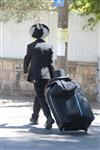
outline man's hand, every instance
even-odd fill
[[[24,79],[27,80],[27,73],[24,74]]]

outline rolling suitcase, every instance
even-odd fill
[[[85,130],[83,131],[87,132],[88,128],[93,120],[94,120],[94,115],[88,102],[85,96],[82,91],[79,87],[80,86],[74,86],[78,84],[74,83],[68,78],[62,79],[64,78],[60,78],[60,79],[55,80],[51,82],[48,86],[47,93],[47,98],[48,102],[53,114],[59,129],[62,131],[64,130],[68,131],[69,130]]]

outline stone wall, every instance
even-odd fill
[[[33,84],[28,83],[25,79],[24,77],[23,70],[23,60],[21,59],[6,59],[8,58],[4,59],[5,58],[1,59],[0,60],[0,92],[1,96],[11,96],[9,95],[18,96],[32,96],[34,93],[34,89]]]
[[[18,96],[30,96],[30,97],[34,95],[34,88],[33,84],[27,82],[24,77],[23,70],[23,60],[21,59],[11,59],[4,58],[0,59],[0,95],[3,96],[11,96],[9,95]],[[69,75],[73,80],[78,81],[83,89],[83,90],[86,94],[89,100],[93,101],[94,99],[95,101],[96,93],[95,91],[96,87],[96,76],[97,64],[95,63],[91,63],[73,62],[69,62],[68,65]]]
[[[97,77],[97,65],[96,63],[92,63],[86,62],[88,63],[76,62],[70,62],[68,63],[69,71],[69,76],[74,80],[80,83],[81,86],[84,92],[90,101],[92,101],[96,100],[96,93]]]

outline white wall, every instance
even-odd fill
[[[17,25],[13,22],[9,22],[6,24],[2,24],[2,57],[17,58],[22,58],[25,52],[27,43],[30,41],[31,41],[31,40],[27,32],[28,32],[27,30],[29,26],[29,22],[25,24],[26,23],[18,24]]]
[[[68,59],[71,60],[83,61],[90,62],[92,61],[93,62],[97,61],[99,41],[97,40],[99,40],[98,36],[99,38],[98,28],[100,28],[100,26],[97,25],[92,32],[90,29],[88,29],[82,30],[84,24],[85,26],[86,22],[87,17],[86,19],[86,17],[82,17],[76,14],[70,13],[69,18],[69,33],[68,50]]]
[[[80,17],[80,16],[76,14],[70,13],[69,16],[69,30],[68,49],[68,60],[77,61],[93,62],[97,62],[98,52],[100,46],[99,41],[99,35],[100,25],[97,25],[94,31],[86,30],[82,31],[82,25],[84,25],[86,21],[86,17]],[[11,21],[5,24],[0,24],[0,33],[1,37],[0,44],[0,57],[15,58],[23,58],[26,52],[26,48],[27,44],[33,41],[28,32],[29,29],[31,25],[33,25],[36,21],[36,19],[33,23],[33,21],[25,21],[21,23],[17,24],[15,22]],[[42,13],[40,17],[40,22],[44,23],[48,25],[51,31],[49,37],[48,36],[48,41],[53,44],[54,48],[54,53],[56,58],[57,44],[57,14],[52,13],[50,14],[46,13]]]
[[[10,21],[5,24],[3,23],[0,24],[0,32],[1,38],[0,43],[0,57],[15,58],[23,58],[26,52],[27,44],[28,44],[34,40],[29,34],[29,28],[37,21],[25,21],[21,23],[16,24],[14,21]],[[56,41],[56,37],[55,35],[57,32],[57,15],[54,15],[52,12],[51,14],[45,13],[47,14],[42,13],[41,15],[40,22],[48,25],[50,29],[51,32],[50,33],[48,39],[45,39],[48,41],[53,44],[54,50],[55,52],[56,50],[56,44],[53,42]]]

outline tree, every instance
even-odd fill
[[[0,3],[0,21],[5,21],[5,22],[11,19],[12,18],[14,18],[17,22],[21,22],[23,20],[29,19],[35,17],[39,11],[44,10],[50,10],[52,7],[52,0],[1,0]]]
[[[71,2],[70,6],[70,10],[78,11],[82,16],[86,15],[90,17],[89,18],[87,21],[87,25],[83,26],[85,27],[89,26],[92,30],[93,28],[100,20],[100,0],[70,0],[70,4]]]
[[[67,75],[68,69],[68,64],[67,55],[68,47],[67,38],[68,24],[68,0],[65,0],[64,2],[64,6],[62,7],[58,7],[58,31],[60,35],[60,39],[58,39],[58,43],[59,41],[61,45],[61,42],[64,46],[63,48],[64,50],[64,56],[57,56],[57,67],[60,68],[64,69]],[[67,33],[65,35],[62,33]]]
[[[17,22],[21,22],[22,20],[31,19],[29,18],[33,18],[38,14],[36,13],[42,10],[51,10],[56,9],[53,6],[53,4],[54,0],[0,0],[0,21],[7,21],[12,18],[14,18]],[[86,26],[83,27],[90,26],[92,30],[92,28],[100,21],[100,0],[69,0],[69,10],[74,11],[72,10],[77,11],[82,15],[88,15],[92,14],[91,18],[90,16],[89,18]]]
[[[90,15],[89,19],[87,21],[87,25],[83,26],[85,27],[89,26],[93,31],[93,27],[100,21],[100,0],[72,0],[72,2],[70,6],[71,6],[71,9],[76,10],[78,10],[79,11],[81,15],[88,15],[86,16]],[[98,48],[98,62],[97,77],[97,82],[96,95],[96,99],[99,103],[100,101],[100,52]],[[92,17],[91,15],[92,13]]]

